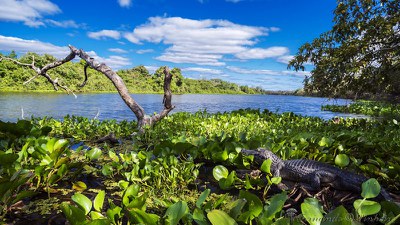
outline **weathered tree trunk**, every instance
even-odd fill
[[[31,64],[26,64],[10,58],[0,57],[0,60],[4,59],[12,61],[19,65],[26,66],[32,69],[36,72],[36,75],[24,83],[24,84],[28,83],[39,76],[45,77],[53,86],[56,91],[59,86],[69,93],[73,93],[68,87],[60,84],[57,78],[53,80],[46,72],[50,70],[72,60],[77,56],[84,60],[86,64],[84,68],[85,79],[81,87],[85,86],[87,79],[87,75],[86,70],[88,66],[104,74],[107,78],[111,80],[122,99],[135,115],[137,119],[138,127],[139,131],[142,132],[145,125],[153,125],[167,115],[174,107],[171,103],[172,95],[170,87],[172,76],[167,67],[164,70],[164,96],[163,100],[164,108],[160,113],[151,116],[146,116],[144,109],[131,97],[126,86],[120,76],[109,67],[103,63],[97,62],[84,51],[82,49],[78,49],[73,46],[69,45],[71,51],[70,54],[63,59],[47,64],[43,68],[39,68],[34,65],[34,57]]]

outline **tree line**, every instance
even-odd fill
[[[258,87],[241,86],[236,84],[218,79],[200,79],[200,80],[185,78],[179,68],[174,68],[170,71],[173,76],[171,85],[171,89],[174,94],[197,93],[243,94],[264,94],[265,92],[262,88]],[[92,69],[88,69],[88,81],[84,88],[79,88],[84,78],[83,68],[86,63],[82,60],[78,62],[68,62],[48,72],[53,76],[58,78],[60,83],[66,84],[73,92],[114,92],[115,88],[111,82],[100,73]],[[52,86],[44,79],[35,79],[24,85],[23,83],[30,79],[35,73],[28,68],[19,66],[12,62],[7,60],[0,61],[0,91],[21,91],[19,92],[34,91],[49,92],[54,90]],[[163,93],[163,73],[164,67],[159,67],[152,75],[145,66],[140,65],[129,69],[118,70],[117,73],[124,81],[127,87],[131,93]],[[15,59],[22,63],[30,64],[34,58],[36,67],[40,67],[57,60],[54,56],[46,54],[40,55],[31,52],[18,57],[14,51],[7,55],[0,54],[2,56]]]

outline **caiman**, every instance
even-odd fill
[[[270,169],[273,176],[280,177],[284,180],[288,180],[306,184],[310,186],[312,190],[321,190],[321,187],[326,186],[330,186],[335,189],[348,191],[360,194],[362,185],[367,179],[366,177],[347,171],[343,170],[331,165],[313,160],[303,159],[283,160],[269,150],[259,148],[258,150],[248,150],[242,149],[241,152],[245,155],[253,155],[255,164],[261,165],[264,160],[270,159],[272,162]],[[392,199],[388,193],[381,187],[381,195],[388,201]]]

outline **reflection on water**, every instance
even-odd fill
[[[93,118],[99,113],[98,119],[134,120],[135,116],[125,104],[118,94],[78,94],[78,99],[71,95],[62,94],[0,93],[0,120],[7,121],[15,121],[21,118],[23,109],[24,118],[49,116],[57,119],[61,119],[67,115],[75,115]],[[311,116],[318,116],[325,119],[329,119],[336,116],[348,117],[357,115],[336,113],[325,111],[321,111],[321,105],[330,104],[349,104],[350,100],[339,99],[330,101],[324,98],[293,96],[267,95],[213,95],[189,94],[187,95],[174,95],[172,101],[176,107],[172,112],[186,111],[187,112],[196,112],[200,110],[206,110],[212,113],[236,110],[241,108],[264,109],[279,113],[286,112],[293,112],[297,114]],[[147,114],[160,111],[163,107],[162,102],[163,96],[155,94],[134,94],[133,97],[145,110]]]

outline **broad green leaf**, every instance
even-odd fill
[[[144,211],[145,211],[146,207],[146,199],[148,198],[148,194],[147,192],[138,197],[133,198],[129,203],[130,204],[124,206],[127,206],[129,208],[135,208],[140,209]]]
[[[115,206],[113,207],[108,209],[106,213],[107,214],[107,218],[110,219],[113,224],[116,224],[116,221],[118,221],[120,217],[121,219],[121,214],[122,208],[117,206]],[[112,201],[109,200],[109,201],[112,205]]]
[[[54,149],[54,144],[56,143],[57,139],[55,138],[51,138],[51,139],[47,141],[46,146],[46,150],[50,153],[52,153]]]
[[[354,201],[353,205],[357,212],[361,217],[363,217],[376,214],[381,210],[381,205],[378,203],[377,202],[363,199],[356,199],[358,200]]]
[[[92,202],[89,198],[84,195],[80,193],[75,193],[71,198],[83,211],[84,209],[84,214],[87,215],[91,210],[92,206]]]
[[[215,178],[218,182],[221,178],[227,178],[229,174],[229,172],[227,168],[221,165],[218,165],[214,167],[213,172],[213,174],[214,180]]]
[[[73,184],[72,189],[77,191],[81,192],[87,189],[87,185],[83,182],[82,181],[78,181],[74,183]]]
[[[348,156],[345,154],[338,154],[335,158],[335,164],[340,167],[345,167],[349,164],[350,160]]]
[[[250,221],[259,216],[263,209],[263,205],[260,199],[255,195],[249,192],[240,190],[239,194],[239,198],[246,199],[247,203],[245,206],[245,212],[239,216],[238,220],[243,222],[246,223],[250,223]]]
[[[196,206],[197,208],[201,208],[202,205],[206,199],[208,197],[210,193],[210,189],[207,189],[203,191],[196,202]]]
[[[227,205],[227,208],[231,210],[229,210],[229,215],[233,218],[235,219],[239,217],[241,213],[244,206],[246,205],[247,201],[246,199],[238,199],[233,202],[229,203],[229,205]]]
[[[61,140],[57,140],[54,145],[53,149],[55,150],[53,151],[61,152],[64,148],[65,147],[69,144],[68,140],[64,139],[59,139]]]
[[[236,176],[236,172],[234,171],[232,171],[228,176],[227,178],[221,178],[219,181],[219,186],[222,188],[220,189],[226,190],[230,188],[231,188],[234,183]]]
[[[102,174],[105,176],[110,176],[113,172],[113,167],[111,165],[107,164],[105,164],[102,169]]]
[[[276,185],[280,183],[281,183],[282,179],[282,177],[273,177],[270,179],[271,183]]]
[[[93,148],[86,152],[86,155],[91,161],[94,160],[98,159],[102,154],[102,153],[101,149],[94,147],[96,148]]]
[[[135,224],[139,223],[140,224],[153,225],[157,225],[159,220],[159,216],[155,214],[146,213],[145,211],[135,208],[132,209],[128,211],[130,212],[128,213],[129,217],[129,221]]]
[[[323,216],[321,208],[319,203],[317,199],[312,198],[308,198],[304,200],[304,201],[301,205],[301,210],[304,217],[310,224],[311,225],[317,225],[321,224],[321,223]]]
[[[94,209],[99,212],[101,212],[103,206],[105,195],[105,191],[103,190],[101,190],[96,196],[93,203]]]
[[[288,198],[286,192],[283,192],[279,194],[276,194],[272,197],[269,200],[269,205],[264,207],[265,211],[265,216],[270,219],[273,218],[274,218],[275,214],[281,211],[284,205],[284,204]]]
[[[109,156],[111,159],[113,161],[118,163],[119,162],[119,158],[116,154],[115,152],[111,151],[109,151]]]
[[[95,211],[91,211],[90,214],[90,215],[92,219],[93,220],[105,218],[106,217],[99,212]]]
[[[18,155],[13,153],[5,154],[2,152],[0,155],[0,165],[6,166],[4,165],[10,165],[14,163],[19,157]]]
[[[63,212],[70,224],[74,225],[78,225],[83,224],[83,223],[85,220],[85,215],[84,211],[76,207],[69,204],[70,203],[63,202],[60,207],[61,207],[62,212]]]
[[[332,211],[330,212],[323,218],[322,225],[352,225],[352,220],[351,222],[349,214],[347,211],[344,207],[345,206],[339,206]]]
[[[177,225],[182,218],[189,212],[189,209],[186,202],[182,201],[179,201],[168,208],[164,216],[164,218],[168,218],[166,220],[166,224],[173,225]]]
[[[193,220],[197,223],[195,224],[202,225],[209,225],[209,224],[206,217],[205,217],[204,213],[201,209],[197,208],[195,208],[193,212]]]
[[[260,169],[262,172],[270,174],[271,172],[270,173],[270,168],[272,164],[272,160],[270,159],[266,159],[268,160],[264,160],[260,168]]]
[[[232,218],[226,213],[224,211],[218,210],[215,209],[215,210],[210,211],[207,215],[207,217],[210,221],[212,225],[235,225],[237,224],[235,220]]]
[[[363,181],[362,187],[362,191],[361,196],[364,198],[374,198],[378,196],[381,190],[381,188],[378,182],[375,178],[370,178],[370,179],[364,182]]]
[[[333,140],[329,138],[325,137],[324,137],[317,143],[322,147],[328,147],[332,144]]]
[[[140,190],[140,185],[136,184],[133,184],[127,187],[123,195],[123,203],[126,207],[135,196],[136,198]]]

